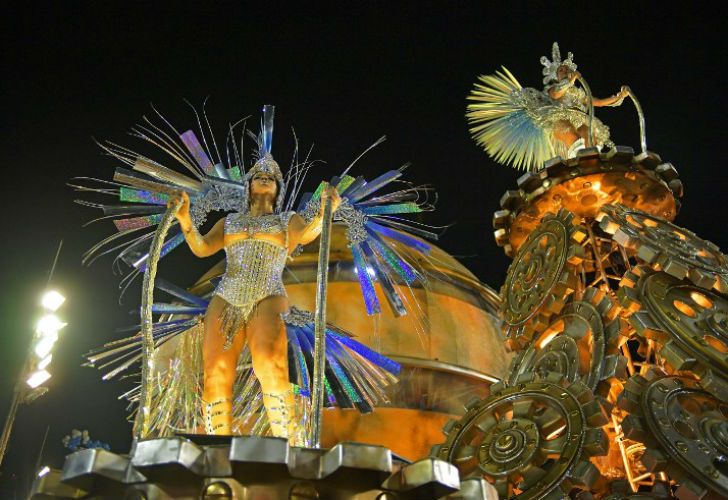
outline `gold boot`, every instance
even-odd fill
[[[203,417],[206,434],[210,435],[214,434],[221,435],[231,435],[232,431],[232,401],[228,398],[221,398],[209,403],[203,401]]]
[[[303,438],[303,426],[298,422],[296,400],[292,389],[280,392],[263,392],[263,400],[272,433],[274,437],[283,437],[287,438],[291,446],[305,446],[305,441]]]

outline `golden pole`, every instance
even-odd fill
[[[148,435],[151,422],[152,391],[150,389],[153,383],[154,367],[154,342],[152,332],[153,321],[152,312],[154,285],[158,262],[165,238],[174,220],[176,214],[183,202],[180,197],[168,208],[156,230],[150,248],[143,279],[141,309],[142,362],[142,374],[140,399],[138,412],[135,424],[134,434],[136,439],[143,439]]]
[[[647,152],[646,131],[646,125],[643,111],[641,106],[636,96],[631,88],[627,87],[627,92],[633,103],[637,111],[640,129],[640,139],[641,151],[643,154]]]
[[[587,96],[588,108],[588,115],[589,119],[588,126],[588,136],[589,140],[586,146],[591,147],[595,146],[595,143],[593,133],[594,109],[593,101],[593,97],[589,86],[585,80],[581,75],[579,80],[583,87]]]
[[[312,418],[309,441],[313,447],[320,448],[321,428],[325,386],[324,387],[326,339],[326,310],[328,271],[330,252],[330,238],[332,222],[332,210],[330,196],[323,199],[324,207],[319,253],[317,275],[315,321],[314,366],[312,397],[311,403],[312,407]]]

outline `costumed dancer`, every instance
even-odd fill
[[[401,177],[403,169],[388,171],[370,182],[344,173],[301,197],[298,213],[291,210],[310,162],[298,163],[297,149],[286,177],[271,154],[274,107],[265,105],[255,164],[243,175],[233,163],[242,164],[231,130],[226,144],[227,164],[211,162],[204,131],[202,145],[192,130],[179,135],[182,145],[145,118],[146,124],[132,130],[135,134],[162,149],[195,174],[195,180],[110,142],[104,150],[133,167],[134,171],[117,168],[113,183],[95,180],[114,187],[73,186],[80,190],[118,195],[121,201],[152,205],[104,205],[81,202],[102,209],[107,217],[148,214],[114,220],[119,232],[94,246],[85,257],[88,262],[107,252],[121,250],[117,259],[133,266],[124,286],[145,269],[150,232],[109,250],[103,249],[126,234],[158,224],[165,204],[183,201],[177,215],[180,231],[168,238],[162,249],[162,257],[185,240],[197,257],[210,256],[225,248],[226,272],[210,296],[200,297],[159,278],[154,285],[179,300],[175,304],[155,303],[151,310],[162,315],[153,328],[158,369],[154,390],[152,428],[156,435],[195,431],[201,427],[210,435],[240,433],[242,427],[253,433],[264,433],[268,427],[273,436],[288,437],[293,445],[304,445],[309,412],[308,401],[313,363],[314,326],[312,313],[289,307],[281,275],[295,250],[317,238],[321,231],[324,199],[331,197],[334,220],[347,225],[347,233],[368,314],[382,312],[373,284],[377,282],[396,316],[406,315],[415,303],[402,292],[425,278],[414,261],[404,256],[401,248],[428,254],[430,246],[402,230],[435,238],[435,233],[407,224],[399,215],[424,211],[429,205],[418,202],[420,189],[412,186],[382,195],[381,189]],[[385,387],[396,381],[399,365],[352,339],[351,335],[328,324],[325,374],[326,404],[368,412],[376,403],[386,401]],[[118,377],[141,359],[139,334],[110,343],[88,355],[89,364],[111,369],[103,378]],[[198,229],[212,209],[232,211],[203,236]],[[124,395],[133,403],[139,402],[137,388]],[[260,418],[261,403],[265,411],[267,423]]]
[[[575,157],[577,151],[590,145],[600,148],[613,146],[608,127],[597,118],[592,118],[592,137],[589,137],[590,107],[619,106],[629,94],[629,88],[623,85],[618,93],[608,98],[592,98],[583,88],[576,85],[577,81],[584,82],[570,51],[566,59],[562,60],[558,44],[554,42],[552,49],[552,59],[542,56],[544,90],[523,88],[510,71],[504,67],[493,75],[479,76],[479,82],[469,96],[466,116],[471,125],[471,135],[498,163],[509,164],[516,168],[535,170],[541,169],[545,161],[556,156],[567,158]]]
[[[226,270],[209,303],[204,319],[203,359],[204,365],[203,394],[203,410],[206,432],[227,435],[232,434],[232,400],[237,364],[246,342],[250,353],[253,370],[262,388],[263,401],[273,436],[297,436],[300,430],[294,395],[289,379],[287,334],[282,317],[289,309],[282,277],[288,256],[299,246],[310,243],[319,236],[322,226],[323,208],[307,221],[293,211],[280,212],[283,177],[279,166],[270,153],[273,111],[272,106],[266,106],[260,157],[246,174],[244,181],[249,187],[248,204],[244,212],[232,213],[219,220],[205,236],[201,235],[191,220],[189,196],[182,191],[183,206],[177,213],[177,219],[191,251],[198,257],[209,257],[224,248],[226,255]],[[336,189],[327,186],[321,193],[321,199],[332,197],[332,211],[337,209],[341,201]]]

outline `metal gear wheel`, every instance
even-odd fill
[[[619,406],[628,413],[621,423],[625,438],[643,443],[646,449],[641,458],[642,464],[651,472],[664,472],[679,485],[675,493],[678,499],[728,498],[728,403],[719,400],[699,387],[694,379],[665,375],[651,369],[645,376],[635,375],[628,380],[618,402]]]
[[[508,270],[506,279],[501,292],[504,327],[508,344],[513,348],[522,347],[530,340],[533,333],[540,333],[547,327],[553,315],[559,313],[565,304],[567,296],[576,288],[578,280],[576,266],[584,259],[584,249],[579,245],[586,237],[587,233],[585,229],[575,223],[573,214],[563,209],[556,214],[547,214],[522,246]]]
[[[517,188],[506,191],[500,200],[500,209],[493,214],[493,225],[496,244],[504,249],[506,255],[512,257],[519,249],[529,234],[539,223],[544,214],[565,208],[583,219],[594,219],[602,205],[616,203],[636,207],[672,221],[679,210],[679,199],[683,194],[683,187],[676,170],[671,164],[662,162],[659,156],[651,152],[636,154],[631,147],[617,146],[612,150],[602,153],[595,148],[587,148],[578,152],[576,158],[564,159],[557,157],[548,161],[538,171],[525,173],[517,180]]]
[[[491,396],[470,405],[465,415],[458,421],[452,420],[445,426],[446,442],[434,447],[431,453],[434,457],[453,463],[460,471],[461,479],[473,477],[484,478],[493,484],[501,498],[536,499],[561,499],[573,490],[589,490],[599,476],[599,470],[589,461],[589,457],[606,454],[608,447],[607,436],[600,427],[607,421],[606,412],[590,390],[580,382],[572,383],[557,374],[550,373],[544,379],[534,374],[523,376],[515,387],[499,383],[491,386]]]
[[[524,373],[536,373],[542,376],[549,372],[559,373],[571,382],[580,381],[602,398],[606,399],[611,387],[611,379],[626,379],[626,359],[619,352],[618,346],[627,327],[626,321],[619,317],[620,308],[605,292],[597,288],[587,288],[581,300],[573,300],[566,304],[541,335],[534,337],[528,347],[517,354],[512,361],[508,377],[508,383],[513,386]]]
[[[708,289],[714,288],[723,293],[728,292],[728,259],[715,244],[700,238],[690,231],[675,225],[663,219],[639,210],[618,205],[604,205],[597,217],[600,222],[601,229],[612,235],[615,241],[624,247],[634,251],[638,260],[679,279],[687,278],[696,285]]]
[[[623,306],[632,312],[629,321],[640,337],[656,341],[660,358],[671,369],[678,372],[689,372],[698,378],[701,386],[719,398],[728,401],[728,297],[699,287],[685,280],[680,280],[664,272],[657,272],[646,266],[636,266],[626,273],[620,284],[618,295]]]

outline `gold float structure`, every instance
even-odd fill
[[[728,259],[716,246],[674,223],[684,189],[675,168],[647,149],[644,118],[633,92],[625,86],[613,98],[594,100],[570,55],[563,61],[555,44],[551,60],[543,57],[545,90],[523,89],[509,72],[483,78],[474,94],[484,105],[469,108],[476,138],[494,158],[530,168],[502,198],[493,219],[495,241],[513,261],[499,295],[438,247],[422,267],[448,278],[414,291],[430,321],[426,332],[384,310],[376,328],[361,310],[357,280],[343,228],[335,227],[331,234],[327,318],[404,367],[398,385],[390,389],[388,401],[366,416],[352,410],[324,409],[320,449],[289,447],[285,440],[260,437],[173,437],[136,441],[128,456],[87,449],[69,456],[63,471],[53,471],[36,482],[35,499],[125,495],[129,498],[257,498],[257,494],[278,498],[403,499],[407,498],[518,499],[726,498],[728,489]],[[639,113],[641,152],[608,143],[608,128],[596,141],[594,105],[619,105],[625,97],[632,97]],[[315,309],[318,244],[307,245],[284,278],[292,306]],[[513,139],[501,125],[503,119],[533,120],[532,137]],[[221,261],[189,289],[198,296],[206,295],[225,268]],[[562,100],[579,81],[585,86],[583,101],[566,111]],[[157,350],[157,362],[171,354],[174,344]],[[566,152],[540,163],[535,160],[555,149]],[[513,150],[513,140],[526,149]],[[548,101],[551,111],[539,109]]]

